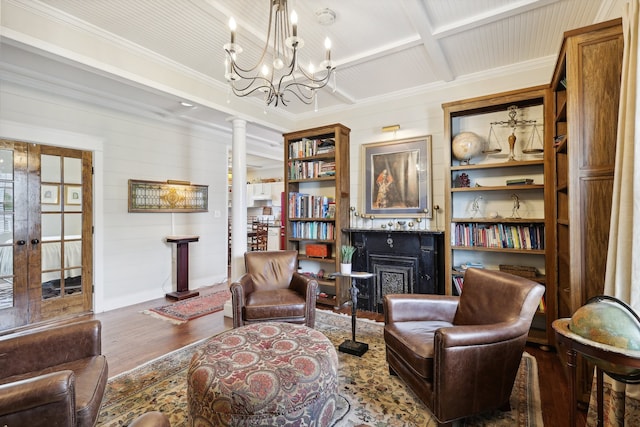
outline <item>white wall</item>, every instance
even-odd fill
[[[84,134],[88,140],[101,140],[102,150],[96,149],[96,177],[94,185],[96,236],[95,264],[96,311],[108,310],[160,297],[175,288],[175,246],[163,241],[167,235],[194,234],[200,236],[200,242],[189,244],[190,263],[189,276],[191,288],[214,284],[227,279],[227,195],[226,152],[232,136],[223,132],[136,116],[70,100],[4,82],[0,87],[0,136],[45,144],[72,146],[88,149],[82,142],[68,144],[60,135],[69,134],[80,140]],[[157,213],[127,213],[128,179],[165,180],[176,179],[209,186],[209,212],[185,214]]]

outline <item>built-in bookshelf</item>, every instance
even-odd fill
[[[349,299],[348,291],[349,283],[343,284],[343,278],[337,278],[332,274],[339,271],[339,255],[341,245],[349,243],[348,236],[343,230],[349,226],[349,137],[350,129],[339,123],[326,126],[284,134],[285,148],[285,179],[286,205],[283,210],[286,231],[286,248],[298,251],[298,266],[301,273],[315,276],[320,286],[320,293],[317,299],[317,304],[340,306]]]
[[[546,183],[551,170],[545,158],[553,155],[544,146],[548,111],[546,107],[550,93],[548,86],[531,88],[443,104],[445,120],[445,140],[452,144],[456,135],[468,132],[476,133],[482,147],[471,158],[456,159],[453,147],[446,151],[448,169],[445,198],[445,267],[447,294],[458,295],[464,291],[464,271],[470,267],[494,269],[525,276],[546,285],[546,274],[553,270],[550,254],[553,248],[549,246],[547,232],[551,219],[545,213],[551,192]],[[547,287],[543,302],[535,316],[529,336],[530,341],[545,345],[553,341],[552,322],[555,318],[555,290]]]
[[[566,32],[551,82],[552,96],[552,134],[547,141],[548,151],[555,155],[549,160],[555,173],[552,183],[554,207],[550,215],[554,218],[553,243],[556,247],[556,274],[549,278],[549,282],[557,283],[558,318],[570,317],[591,298],[604,292],[611,209],[613,201],[613,189],[623,49],[622,21],[618,19]],[[578,399],[588,403],[593,377],[593,364],[580,358],[576,364]]]

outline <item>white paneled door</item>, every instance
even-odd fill
[[[0,331],[42,321],[92,311],[92,157],[90,152],[5,140],[0,140]]]

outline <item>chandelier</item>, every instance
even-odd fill
[[[271,4],[266,41],[259,59],[252,67],[245,68],[237,63],[243,48],[235,42],[236,32],[236,23],[232,16],[229,21],[231,35],[230,42],[223,46],[226,53],[225,64],[225,77],[235,95],[243,97],[253,94],[257,91],[263,92],[266,105],[287,105],[291,98],[287,95],[294,96],[304,103],[309,104],[317,99],[316,92],[326,86],[335,70],[331,63],[330,53],[331,43],[329,38],[325,38],[325,57],[319,65],[319,70],[315,70],[312,64],[306,69],[299,64],[299,51],[304,45],[304,40],[297,35],[297,15],[295,11],[288,13],[287,0],[268,0]],[[271,59],[271,65],[266,64]]]

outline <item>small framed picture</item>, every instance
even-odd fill
[[[82,197],[82,187],[78,185],[66,185],[65,188],[66,189],[65,194],[65,204],[70,205],[81,205]]]
[[[59,203],[59,185],[42,184],[41,187],[41,203],[44,204],[54,205]]]

